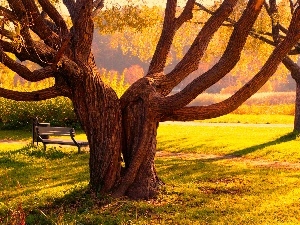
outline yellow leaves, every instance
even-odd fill
[[[113,89],[116,93],[118,97],[121,97],[124,92],[128,89],[129,85],[125,83],[125,78],[124,73],[121,75],[119,75],[117,71],[107,71],[104,69],[103,68],[100,72],[102,81]]]
[[[125,6],[121,8],[113,7],[110,9],[105,11],[95,19],[98,28],[101,34],[110,34],[110,44],[112,48],[116,48],[120,47],[123,53],[125,54],[129,53],[134,56],[138,56],[142,61],[149,61],[154,53],[161,29],[163,17],[163,11],[161,8],[155,7],[150,8],[145,6],[140,7],[134,6]]]
[[[160,19],[156,12],[158,8],[157,7],[149,8],[144,6],[140,7],[132,5],[128,5],[121,7],[113,6],[113,7],[104,11],[98,16],[94,19],[101,33],[110,34],[116,32],[122,32],[128,27],[133,28],[139,31],[150,26],[154,23]]]

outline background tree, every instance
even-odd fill
[[[265,60],[266,55],[270,52],[273,47],[280,43],[280,42],[286,35],[288,25],[291,18],[293,14],[298,1],[288,0],[282,1],[278,4],[276,0],[271,0],[269,1],[265,1],[264,6],[263,14],[260,15],[259,23],[255,24],[250,34],[251,38],[248,47],[249,49],[256,52],[255,57],[251,56],[256,60]],[[292,77],[296,83],[295,117],[294,122],[294,131],[300,131],[300,91],[299,76],[300,68],[297,62],[298,57],[294,56],[299,54],[299,43],[296,43],[293,49],[289,52],[288,56],[285,57],[282,62],[286,69],[286,70],[290,71]],[[231,17],[226,20],[225,26],[233,27],[236,22],[235,18]],[[212,11],[201,4],[197,4],[200,9],[210,14],[213,14],[213,11]],[[281,74],[286,74],[285,70],[281,66],[277,73],[277,77],[284,76]],[[237,14],[241,13],[243,10],[240,8],[235,9]],[[246,60],[247,64],[251,64],[251,67],[255,67],[256,63],[252,63]],[[256,51],[258,49],[261,51]]]
[[[55,85],[45,89],[31,92],[19,92],[0,88],[0,96],[21,101],[36,101],[61,96],[65,96],[71,99],[76,114],[88,138],[90,149],[90,190],[100,193],[110,193],[115,197],[127,195],[132,198],[150,198],[155,196],[162,183],[158,177],[155,169],[154,160],[156,148],[156,133],[159,122],[167,120],[175,120],[184,121],[211,118],[226,114],[234,110],[263,86],[276,70],[281,61],[300,38],[300,9],[296,7],[285,38],[278,44],[263,67],[253,78],[231,97],[219,103],[207,106],[195,107],[186,107],[192,100],[231,71],[240,59],[241,52],[244,47],[248,36],[262,8],[263,0],[250,0],[244,10],[241,16],[235,25],[227,46],[220,60],[210,69],[195,79],[177,94],[168,96],[172,89],[197,68],[213,35],[219,28],[232,12],[238,0],[224,0],[198,33],[190,47],[180,62],[168,73],[164,72],[169,53],[176,33],[182,25],[193,17],[193,10],[195,6],[195,0],[187,0],[184,9],[177,13],[177,0],[167,0],[161,34],[152,57],[147,74],[130,86],[119,99],[114,90],[103,82],[94,62],[94,57],[91,51],[94,27],[93,17],[103,8],[103,1],[81,0],[77,1],[69,0],[63,1],[67,8],[71,19],[71,26],[67,24],[62,16],[49,0],[40,0],[7,0],[9,7],[0,7],[3,23],[1,28],[0,57],[2,63],[28,81],[35,82],[51,77],[55,78]],[[28,60],[38,64],[41,68],[32,71],[8,56],[7,52],[13,53],[20,61]],[[121,156],[123,156],[125,167],[121,167]],[[13,36],[8,35],[13,32]]]
[[[299,1],[295,1],[291,0],[282,2],[279,7],[281,10],[278,9],[277,0],[269,0],[269,4],[265,3],[265,7],[267,10],[269,15],[272,22],[272,33],[273,41],[274,45],[278,45],[286,34],[287,28],[286,29],[287,24],[287,20],[293,15],[295,8],[299,3]],[[292,78],[296,81],[296,93],[295,108],[294,131],[300,131],[300,67],[297,62],[298,58],[295,63],[290,56],[286,56],[282,61],[285,66],[291,73]],[[293,49],[288,55],[300,55],[299,43],[296,43]]]

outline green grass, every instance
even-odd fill
[[[31,131],[27,130],[0,130],[0,140],[3,141],[28,141],[31,137]]]
[[[161,125],[159,130],[157,151],[160,151],[194,153],[241,156],[251,158],[261,158],[273,160],[296,162],[300,161],[300,156],[299,147],[300,139],[297,134],[292,132],[292,128],[286,127],[262,127],[216,126],[192,126],[170,125]]]
[[[19,134],[21,142],[10,148],[1,143],[0,148],[0,224],[18,224],[17,220],[24,215],[26,219],[26,224],[169,224],[300,224],[300,168],[297,163],[300,158],[300,154],[297,150],[300,141],[296,134],[290,132],[292,128],[278,127],[274,128],[264,127],[232,127],[171,125],[161,124],[158,133],[158,155],[163,152],[167,153],[156,158],[156,166],[159,175],[166,184],[157,199],[146,201],[130,201],[125,198],[116,200],[103,196],[95,196],[86,191],[89,177],[88,170],[88,151],[78,155],[75,147],[49,147],[45,153],[41,147],[35,149],[25,143],[30,141],[30,133],[25,135],[24,131]]]
[[[256,124],[293,124],[294,120],[294,116],[292,115],[280,115],[274,114],[276,115],[268,114],[261,114],[257,115],[253,114],[249,115],[241,114],[228,114],[217,118],[209,119],[200,121],[198,122],[219,123],[235,123]]]

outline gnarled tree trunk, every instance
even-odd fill
[[[296,82],[296,94],[295,105],[295,109],[294,126],[294,131],[300,132],[300,82],[299,80],[295,80]],[[299,76],[300,78],[300,73]]]
[[[121,118],[121,113],[119,101],[114,91],[103,83],[100,78],[99,74],[95,73],[89,73],[79,80],[74,80],[73,85],[73,90],[72,101],[77,115],[86,133],[88,139],[90,150],[89,169],[90,167],[90,186],[93,191],[107,193],[115,184],[120,177],[121,161],[121,139],[122,133]]]
[[[138,99],[137,101],[131,102],[122,110],[123,122],[123,147],[122,151],[125,164],[124,176],[114,193],[115,196],[119,196],[126,195],[135,199],[147,199],[156,196],[159,186],[161,182],[158,177],[155,170],[154,161],[156,150],[156,140],[158,124],[158,118],[156,118],[155,112],[152,112],[147,99]]]
[[[296,91],[295,106],[294,125],[294,131],[300,131],[300,70],[299,61],[298,59],[298,63],[293,62],[293,60],[288,57],[285,57],[282,62],[285,66],[291,73],[292,78],[295,80],[296,84],[296,88],[295,93]]]

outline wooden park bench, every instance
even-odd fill
[[[42,126],[39,125],[43,125],[37,122],[34,122],[33,132],[36,134],[33,133],[33,144],[35,140],[36,141],[38,145],[39,142],[43,143],[44,147],[44,150],[46,150],[46,145],[49,144],[69,145],[73,146],[77,146],[79,154],[81,150],[81,147],[85,147],[89,145],[87,141],[79,141],[75,140],[75,129],[70,127],[60,127]],[[63,138],[62,139],[63,136],[67,136],[71,137],[69,139]]]

